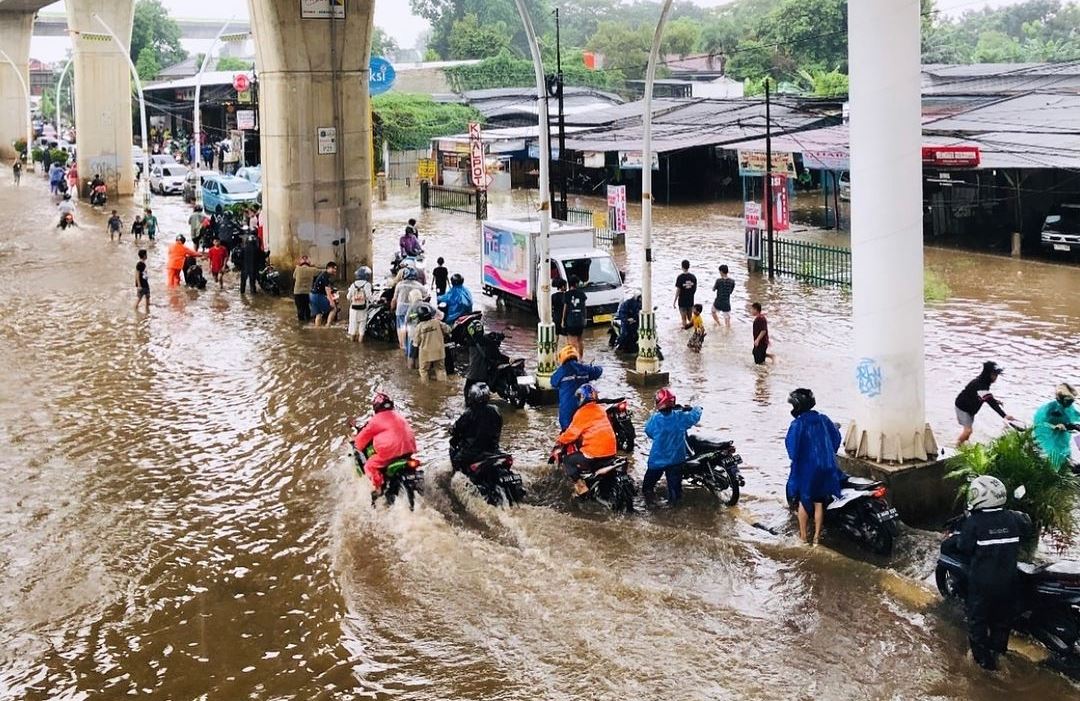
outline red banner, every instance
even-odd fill
[[[787,184],[788,178],[784,175],[771,175],[772,215],[773,229],[778,232],[788,230],[790,225],[789,196]]]
[[[922,164],[938,167],[966,167],[971,168],[978,167],[981,161],[980,150],[978,146],[968,146],[959,145],[955,146],[922,146]]]

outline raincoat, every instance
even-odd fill
[[[700,421],[703,409],[698,406],[685,411],[678,409],[666,412],[657,411],[648,420],[645,426],[646,435],[652,440],[648,461],[648,470],[658,470],[685,462],[687,457],[687,448],[686,435],[688,430]]]
[[[588,402],[580,407],[574,415],[572,423],[558,437],[557,442],[562,445],[572,444],[580,440],[580,451],[586,458],[602,458],[614,456],[617,451],[615,434],[604,408],[595,402]]]
[[[473,301],[470,291],[463,285],[453,285],[445,294],[438,296],[437,300],[439,304],[447,304],[445,318],[446,323],[451,324],[462,315],[472,312],[473,308]]]
[[[168,278],[168,286],[173,287],[178,286],[180,282],[180,274],[183,268],[186,257],[190,255],[196,255],[195,251],[189,248],[183,243],[176,241],[168,247],[167,262],[166,267]]]
[[[414,433],[405,418],[395,410],[384,410],[376,413],[361,430],[354,439],[354,445],[361,453],[370,444],[374,444],[375,452],[365,464],[365,471],[375,490],[381,490],[385,481],[383,471],[394,459],[417,452]]]
[[[580,386],[599,379],[603,371],[601,367],[584,364],[576,360],[568,360],[555,370],[551,378],[551,386],[558,391],[559,401],[559,419],[560,429],[565,431],[571,423],[578,408],[578,401],[575,393]]]
[[[841,443],[840,432],[827,416],[812,410],[801,414],[793,420],[789,427],[785,441],[788,454],[791,461],[791,469],[787,485],[788,500],[797,499],[809,510],[813,509],[813,503],[826,501],[831,497],[839,497],[841,476],[836,459],[836,453]]]
[[[1065,406],[1056,400],[1044,405],[1038,409],[1034,417],[1033,435],[1043,452],[1054,467],[1060,469],[1070,458],[1071,454],[1070,437],[1071,433],[1066,427],[1070,424],[1080,424],[1080,414],[1074,406]],[[1054,428],[1055,425],[1065,425],[1067,430],[1058,430]]]

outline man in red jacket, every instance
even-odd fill
[[[355,437],[354,446],[362,454],[369,444],[374,446],[375,452],[365,463],[365,472],[371,482],[375,492],[381,493],[385,482],[383,471],[393,460],[416,452],[416,443],[413,431],[404,417],[395,411],[392,399],[383,392],[376,392],[372,400],[372,407],[375,413],[372,418]]]

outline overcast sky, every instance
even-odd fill
[[[420,33],[428,27],[425,21],[412,15],[408,0],[376,0],[375,23],[395,38],[402,47],[413,47]],[[240,18],[247,18],[248,0],[163,0],[163,4],[176,16],[192,18],[217,18],[226,19],[234,15]],[[67,37],[49,38],[35,37],[32,48],[32,56],[43,60],[54,61],[63,58],[68,45]],[[999,6],[1013,4],[1022,0],[937,0],[938,8],[955,15],[970,9],[978,9],[985,6]],[[733,0],[692,0],[696,4],[706,7],[714,7],[727,4]],[[64,12],[64,6],[62,1],[46,7],[43,12]],[[188,50],[198,50],[203,47],[193,43]],[[559,0],[552,0],[556,6]]]

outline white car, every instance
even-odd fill
[[[174,163],[151,164],[150,186],[152,191],[162,195],[169,194],[181,194],[184,188],[184,184],[188,174],[188,168],[182,165]]]

